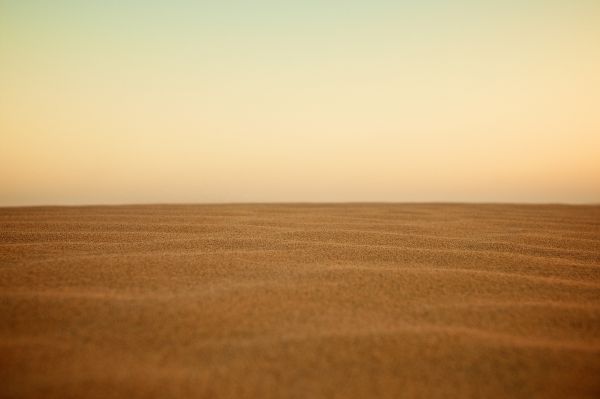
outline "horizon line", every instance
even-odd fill
[[[290,206],[333,205],[442,205],[449,206],[479,205],[492,206],[496,205],[517,206],[576,206],[589,207],[600,206],[600,202],[514,202],[508,201],[504,202],[484,201],[262,201],[234,202],[150,202],[128,203],[96,203],[74,204],[38,204],[16,205],[0,205],[0,209],[51,208],[88,208],[111,207],[153,207],[176,206],[267,206],[271,205]]]

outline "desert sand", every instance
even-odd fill
[[[390,204],[182,205],[0,208],[0,398],[274,398],[475,397],[479,398],[600,397],[600,206],[518,205]]]

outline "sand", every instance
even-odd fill
[[[0,208],[0,398],[275,398],[414,398],[600,397],[600,206],[377,204],[301,205],[273,205],[61,207]]]

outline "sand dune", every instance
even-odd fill
[[[208,397],[212,398],[447,397],[600,397],[600,206],[378,204],[292,205],[49,207],[0,209],[0,398]]]

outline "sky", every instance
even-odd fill
[[[0,0],[0,206],[66,204],[372,201],[393,202],[521,202],[600,203],[600,2],[595,0],[469,1],[304,0],[204,1],[66,1]]]

